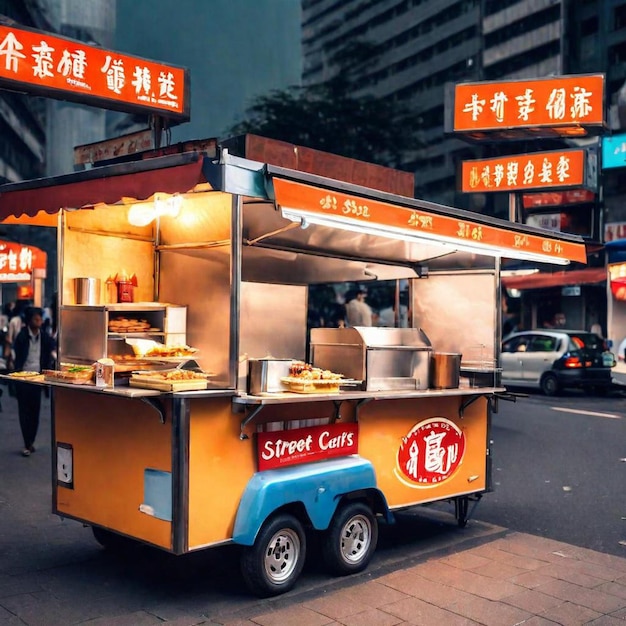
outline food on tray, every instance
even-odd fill
[[[126,338],[126,343],[130,345],[136,357],[141,358],[183,358],[190,357],[199,351],[195,348],[182,344],[178,345],[165,345],[152,340],[135,338]]]
[[[293,361],[290,367],[290,377],[305,380],[332,380],[337,381],[343,378],[342,374],[335,373],[329,370],[324,370],[320,368],[314,367],[310,364],[300,361]]]
[[[94,374],[94,368],[86,368],[79,371],[59,370],[43,370],[44,379],[53,382],[60,382],[72,384],[83,384],[91,382]]]
[[[118,333],[152,332],[157,332],[161,329],[152,326],[148,320],[125,317],[116,317],[109,320],[108,327],[109,332]]]
[[[61,363],[61,370],[66,372],[75,373],[82,373],[86,374],[88,372],[94,373],[94,365],[87,365],[68,363]]]
[[[143,354],[143,356],[150,357],[182,357],[191,356],[198,352],[198,350],[185,345],[172,346],[158,345],[151,348]]]
[[[280,379],[287,387],[291,391],[302,393],[333,393],[338,392],[343,381],[343,375],[316,367],[302,361],[293,361],[290,366],[289,375]]]
[[[197,372],[189,370],[176,369],[162,372],[142,372],[139,374],[132,376],[136,377],[139,376],[143,378],[150,378],[155,380],[170,381],[202,380],[207,380],[207,374],[201,372]]]
[[[33,378],[41,375],[40,373],[33,371],[15,371],[17,372],[12,372],[8,374],[10,377],[19,378]]]

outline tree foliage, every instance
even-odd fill
[[[415,123],[408,109],[396,100],[368,95],[357,95],[364,68],[376,59],[376,45],[357,41],[342,48],[331,60],[331,65],[338,69],[330,79],[317,85],[277,90],[257,98],[247,110],[245,119],[232,127],[229,132],[235,135],[250,133],[344,156],[393,167],[401,167],[406,152],[416,149]]]

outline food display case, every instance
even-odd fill
[[[363,381],[363,389],[372,391],[397,389],[412,390],[428,390],[431,357],[433,349],[427,336],[421,329],[411,328],[355,327],[353,328],[317,328],[311,330],[311,361],[318,367],[342,372],[350,379]]]
[[[123,303],[98,306],[76,305],[63,305],[60,309],[60,324],[59,351],[64,361],[79,362],[93,362],[103,358],[109,358],[122,363],[131,363],[138,353],[133,348],[133,341],[141,340],[169,346],[186,345],[186,307],[150,302],[145,303]]]
[[[493,378],[436,389],[429,386],[428,363],[433,352],[467,356],[472,345],[481,345],[484,358],[498,363],[500,334],[500,257],[559,264],[585,261],[585,246],[580,237],[545,231],[329,178],[231,156],[224,148],[216,159],[195,152],[107,166],[65,176],[0,186],[0,221],[56,227],[59,239],[60,361],[116,357],[131,339],[186,343],[194,352],[194,368],[173,362],[170,371],[151,372],[150,364],[113,387],[23,381],[27,384],[49,384],[53,394],[53,512],[92,527],[96,540],[109,547],[121,536],[179,555],[231,542],[241,547],[241,574],[251,590],[263,596],[285,592],[296,583],[306,556],[307,529],[318,531],[324,562],[331,573],[345,575],[365,569],[375,550],[379,524],[392,523],[397,510],[437,501],[451,502],[458,525],[464,525],[481,496],[491,490],[491,417],[504,391]],[[307,328],[307,304],[311,284],[393,280],[409,282],[409,328]],[[122,258],[134,279],[133,302],[103,306],[74,305],[73,278],[87,276],[104,280],[119,273]],[[278,383],[287,368],[304,383],[285,389]],[[342,385],[342,381],[362,381],[362,387]],[[120,319],[139,321],[123,329]]]

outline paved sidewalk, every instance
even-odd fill
[[[323,626],[327,625],[382,626],[401,624],[448,626],[480,624],[497,626],[565,624],[626,625],[626,559],[601,553],[471,520],[465,530],[455,528],[454,521],[406,525],[405,530],[419,535],[424,528],[433,534],[406,542],[406,553],[389,558],[389,533],[367,572],[348,578],[330,579],[313,568],[289,594],[265,600],[252,599],[241,587],[235,563],[226,548],[204,551],[211,555],[209,564],[200,554],[177,557],[151,550],[114,558],[98,547],[88,529],[77,523],[50,514],[50,427],[45,400],[36,453],[26,459],[19,455],[21,444],[14,400],[4,393],[0,418],[0,626],[65,626],[73,623],[92,626],[119,626],[221,624],[231,626]]]

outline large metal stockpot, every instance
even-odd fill
[[[396,389],[419,390],[427,389],[429,384],[430,357],[432,353],[431,343],[421,330],[412,328],[365,327],[354,327],[350,328],[320,328],[311,330],[311,359],[314,366],[340,373],[350,379],[362,380],[364,390],[392,390]]]

